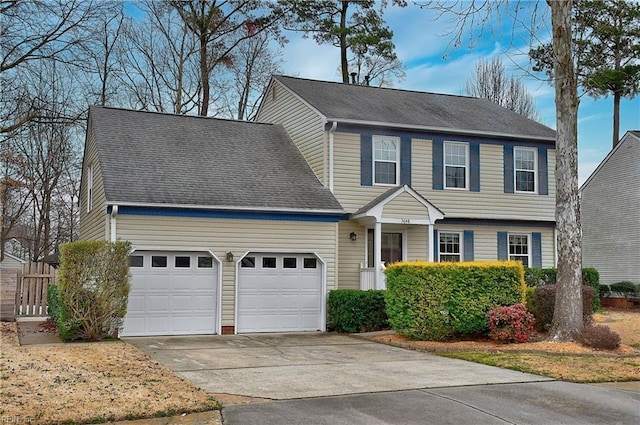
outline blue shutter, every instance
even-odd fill
[[[438,230],[434,228],[433,232],[433,236],[434,254],[434,262],[438,262],[439,260],[439,243]]]
[[[532,249],[532,262],[531,266],[535,268],[542,268],[542,248],[541,233],[532,233],[532,241],[531,245]]]
[[[514,160],[513,145],[504,145],[504,156],[503,154],[504,162],[504,193],[514,193]]]
[[[464,230],[463,234],[464,252],[464,256],[463,261],[474,261],[474,232],[470,230]]]
[[[541,147],[538,150],[538,193],[541,195],[548,195],[548,163],[547,148]]]
[[[372,135],[368,134],[361,134],[361,186],[372,186],[373,178],[372,180],[373,164],[372,139]]]
[[[432,182],[434,190],[443,190],[443,172],[444,174],[443,165],[443,143],[442,139],[438,139],[434,138],[432,142]]]
[[[479,143],[475,142],[471,142],[469,147],[470,159],[470,192],[479,192],[480,190],[480,148]]]
[[[509,256],[508,255],[508,236],[507,232],[497,232],[497,248],[498,260],[508,260]]]
[[[403,185],[405,184],[409,186],[411,185],[411,166],[412,142],[410,136],[401,136],[400,143],[400,184]]]

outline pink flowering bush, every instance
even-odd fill
[[[509,343],[514,342],[519,343],[528,342],[534,329],[535,322],[535,318],[527,309],[524,305],[519,303],[511,306],[501,307],[497,307],[490,309],[487,315],[490,332],[489,337],[494,340],[504,343]]]

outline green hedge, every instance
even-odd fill
[[[56,285],[49,284],[47,290],[47,297],[48,313],[55,322],[59,332],[60,338],[64,341],[72,340],[77,333],[79,325],[77,321],[72,320],[68,312],[65,308],[61,301],[60,294],[58,290],[58,286]]]
[[[457,263],[403,262],[392,264],[386,269],[387,281],[386,302],[390,325],[395,331],[413,339],[442,340],[456,334],[483,333],[488,332],[487,312],[492,308],[498,306],[506,306],[524,302],[525,294],[524,271],[521,262],[479,262]]]
[[[60,245],[61,260],[61,266],[54,298],[53,314],[62,339],[66,341],[77,340],[85,340],[94,341],[117,336],[118,331],[122,326],[122,320],[126,313],[129,290],[129,256],[130,244],[126,242],[110,243],[106,241],[81,241]]]
[[[536,287],[546,285],[555,285],[557,276],[557,268],[551,268],[539,269],[533,268],[525,268],[525,282],[528,287]],[[593,298],[593,310],[596,311],[600,309],[600,296],[599,273],[595,268],[583,268],[582,273],[583,281],[583,285],[591,286],[595,290],[595,295]]]
[[[329,293],[327,301],[327,324],[328,330],[340,332],[350,332],[348,333],[375,331],[388,328],[388,320],[385,307],[385,298],[384,291],[380,290],[363,291],[359,290],[334,290]]]

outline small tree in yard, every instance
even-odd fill
[[[61,268],[58,280],[58,301],[63,314],[55,318],[63,340],[83,340],[94,341],[117,336],[127,309],[127,303],[130,287],[128,274],[129,270],[128,256],[131,245],[127,242],[110,243],[106,241],[81,241],[61,245]]]

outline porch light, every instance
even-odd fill
[[[232,252],[227,252],[226,255],[226,260],[229,262],[233,262],[234,258],[234,256]]]
[[[357,234],[355,232],[351,232],[349,236],[352,241],[356,241],[357,239]]]

